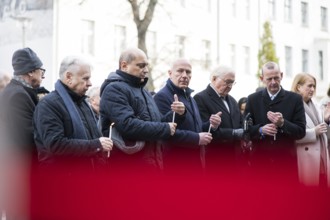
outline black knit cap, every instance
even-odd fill
[[[35,52],[29,48],[22,48],[24,49],[20,49],[14,52],[12,59],[12,64],[14,71],[14,75],[23,75],[27,73],[42,67],[43,64]]]

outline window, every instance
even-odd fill
[[[185,42],[186,38],[183,36],[176,36],[175,42],[176,46],[175,44],[176,48],[176,53],[178,57],[184,57],[185,55]]]
[[[327,12],[327,8],[323,7],[321,7],[321,30],[327,31],[328,29],[328,19]]]
[[[246,74],[249,74],[250,72],[250,48],[246,46],[243,48],[244,52],[244,70]]]
[[[245,0],[245,17],[248,21],[250,18],[250,0]]]
[[[285,46],[285,72],[286,70],[285,74],[288,76],[292,76],[292,61],[293,63],[292,54],[292,47],[288,46]]]
[[[114,43],[114,57],[120,57],[121,52],[126,48],[126,27],[124,26],[117,25],[115,26]]]
[[[302,50],[302,71],[304,72],[308,72],[308,50]]]
[[[157,37],[156,32],[152,31],[148,31],[147,34],[147,42],[148,54],[151,59],[155,59],[157,55],[156,50],[157,52]]]
[[[207,40],[203,40],[202,43],[202,49],[203,53],[202,54],[203,58],[202,56],[202,61],[204,64],[204,68],[207,69],[211,66],[211,42]]]
[[[292,0],[285,0],[284,3],[284,21],[288,22],[292,22]]]
[[[308,4],[305,2],[301,2],[301,22],[302,26],[308,26]]]
[[[268,0],[268,4],[269,14],[270,17],[268,18],[275,20],[276,16],[276,4],[275,0]]]
[[[323,61],[323,51],[319,51],[318,53],[319,57],[319,76],[320,80],[324,80],[324,76]]]
[[[82,20],[82,26],[81,45],[81,52],[84,54],[94,55],[94,34],[95,22],[90,20]]]
[[[235,69],[236,65],[236,48],[234,44],[231,44],[230,47],[230,59],[232,68]]]

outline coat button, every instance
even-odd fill
[[[309,148],[307,147],[305,147],[305,151],[308,151]]]

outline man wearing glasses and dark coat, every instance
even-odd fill
[[[43,63],[34,51],[29,48],[25,48],[15,51],[12,57],[12,63],[14,75],[10,82],[0,94],[0,161],[0,165],[3,170],[0,174],[0,185],[4,185],[7,196],[5,201],[4,201],[7,219],[28,219],[30,195],[30,174],[35,170],[33,165],[37,162],[37,152],[34,140],[33,116],[38,100],[36,90],[40,85],[44,77],[45,70],[42,69]]]
[[[194,97],[198,106],[202,120],[205,121],[213,114],[217,112],[222,112],[221,117],[221,123],[218,130],[214,132],[212,142],[207,146],[206,153],[206,159],[208,170],[212,173],[217,175],[226,171],[233,173],[236,166],[236,154],[238,157],[240,150],[240,141],[243,136],[243,130],[241,126],[242,120],[240,111],[236,100],[229,94],[235,82],[235,71],[229,67],[225,66],[219,66],[213,70],[210,75],[210,83],[206,89],[196,94]]]
[[[40,87],[42,80],[44,79],[45,69],[42,68],[43,64],[42,62],[35,52],[29,48],[22,48],[13,53],[12,64],[14,71],[14,76],[10,82],[1,94],[1,124],[5,127],[8,134],[5,135],[6,139],[5,141],[6,145],[18,151],[31,156],[35,159],[37,159],[37,153],[34,141],[32,120],[34,111],[38,101],[36,89]]]

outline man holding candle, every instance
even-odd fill
[[[183,102],[186,108],[185,120],[181,123],[178,123],[177,130],[174,136],[166,142],[165,166],[172,171],[179,172],[183,169],[185,171],[195,172],[205,166],[205,145],[208,145],[212,140],[212,135],[209,129],[216,130],[221,122],[220,113],[219,111],[209,117],[208,121],[204,123],[203,122],[200,116],[197,104],[191,96],[193,90],[188,87],[192,76],[192,67],[189,61],[185,59],[176,59],[168,72],[169,78],[166,83],[165,87],[160,90],[154,97],[156,103],[161,113],[165,114],[171,111],[171,104],[173,101],[173,97],[177,96],[179,101]]]
[[[273,62],[268,62],[263,65],[260,78],[266,87],[264,90],[249,95],[245,111],[245,115],[250,113],[253,121],[253,125],[249,131],[250,136],[252,140],[255,152],[253,154],[252,160],[253,166],[269,176],[274,176],[285,175],[294,181],[298,181],[297,168],[297,161],[295,145],[295,141],[304,137],[306,124],[305,113],[302,99],[299,95],[289,91],[284,90],[281,86],[281,82],[283,75],[278,64]],[[276,178],[278,180],[285,178]]]
[[[96,120],[90,107],[86,100],[86,92],[91,85],[91,64],[82,57],[68,56],[61,63],[59,73],[59,79],[55,85],[55,90],[43,98],[38,105],[35,111],[34,117],[35,137],[39,155],[39,160],[42,165],[49,166],[55,165],[58,168],[64,168],[68,173],[80,170],[90,170],[99,165],[101,166],[106,164],[107,152],[111,150],[113,145],[112,140],[107,137],[102,137],[97,127]]]
[[[207,146],[206,160],[207,162],[208,170],[214,174],[218,175],[224,171],[229,171],[233,173],[239,159],[243,164],[244,158],[241,153],[240,143],[243,138],[242,117],[236,100],[229,94],[235,83],[235,71],[229,67],[225,66],[218,66],[210,73],[210,83],[207,88],[194,96],[194,98],[199,108],[199,110],[202,120],[205,121],[213,114],[219,111],[222,111],[221,119],[221,123],[218,130],[213,135],[213,140],[211,144]]]
[[[172,122],[173,113],[167,115],[163,118],[156,105],[150,93],[144,89],[148,79],[148,60],[146,54],[141,50],[137,48],[130,48],[123,51],[119,60],[119,69],[115,72],[110,74],[108,78],[101,87],[100,117],[103,136],[108,136],[109,132],[109,125],[113,122],[116,130],[122,137],[125,141],[125,143],[133,145],[138,141],[144,141],[145,145],[140,151],[130,154],[121,150],[116,147],[110,157],[110,169],[117,171],[134,172],[157,172],[163,168],[162,146],[160,141],[168,138],[175,134],[176,124]],[[174,104],[173,109],[178,113],[185,111],[183,105],[178,102]]]

